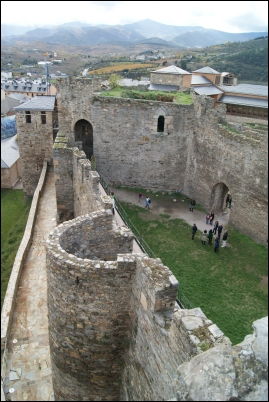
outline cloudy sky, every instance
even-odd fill
[[[24,1],[1,1],[1,23],[5,24],[25,26],[32,26],[59,25],[67,22],[78,21],[85,22],[92,25],[103,24],[116,25],[136,22],[145,19],[150,19],[164,24],[182,26],[194,26],[198,25],[206,28],[217,29],[223,31],[236,33],[245,32],[258,32],[267,31],[268,27],[268,1],[219,1],[215,2],[203,1],[109,1],[40,1],[36,2]]]

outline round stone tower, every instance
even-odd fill
[[[64,222],[51,232],[47,242],[47,267],[48,289],[49,329],[53,383],[56,400],[119,400],[120,392],[120,382],[123,365],[123,358],[126,346],[130,322],[129,316],[130,300],[130,295],[136,263],[132,251],[133,236],[128,228],[116,228],[111,211],[103,210],[85,216],[81,216],[71,221]]]

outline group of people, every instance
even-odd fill
[[[214,219],[214,212],[212,211],[210,215],[209,212],[206,216],[206,224],[208,224],[213,225]]]
[[[150,210],[150,207],[151,201],[149,197],[146,197],[145,204],[145,208],[146,208]],[[143,196],[141,192],[140,191],[138,195],[139,203],[140,205],[141,203],[141,199],[142,201]]]
[[[218,221],[215,221],[214,228],[215,229],[210,229],[208,233],[206,229],[203,232],[201,238],[202,245],[205,245],[207,240],[209,245],[212,245],[213,236],[214,234],[216,235],[215,239],[214,248],[214,252],[218,252],[219,250],[221,238],[221,234],[223,230],[223,226],[221,222],[219,225]],[[228,236],[228,230],[224,230],[223,236],[222,239],[222,246],[220,247],[226,247],[227,240]],[[195,223],[192,227],[192,240],[194,240],[194,237],[198,229]]]
[[[206,229],[203,231],[201,239],[202,244],[205,245],[207,240],[209,245],[212,245],[213,237],[215,234],[214,252],[218,252],[220,246],[221,236],[223,229],[223,224],[218,222],[217,219],[214,223],[214,219],[215,215],[213,210],[211,213],[206,215],[206,224],[213,226],[213,229],[210,229],[208,233]],[[226,229],[223,234],[222,241],[222,247],[226,247],[226,244],[228,236],[228,232]],[[194,222],[192,229],[192,240],[194,240],[194,237],[198,229]],[[194,206],[196,203],[194,199],[190,199],[190,211],[194,212],[193,211]],[[151,202],[149,197],[147,197],[145,203],[145,207],[150,210],[150,204]],[[227,205],[231,205],[231,197],[228,193],[226,200]],[[138,193],[139,204],[141,204],[141,199],[142,201],[143,196],[141,192]]]

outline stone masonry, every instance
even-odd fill
[[[152,259],[143,254],[130,254],[132,235],[127,229],[115,227],[111,211],[101,210],[61,224],[51,232],[47,242],[47,254],[49,329],[54,392],[56,400],[124,400],[150,401],[169,400],[200,400],[202,391],[203,400],[264,400],[268,397],[268,325],[267,317],[254,323],[255,334],[248,336],[242,344],[232,347],[229,339],[198,308],[191,310],[181,310],[176,303],[178,282],[169,269],[163,265],[160,259]]]
[[[59,124],[62,135],[66,137],[69,148],[75,145],[75,125],[82,119],[88,121],[93,128],[93,154],[96,160],[97,169],[104,179],[111,184],[149,189],[166,190],[180,189],[190,197],[195,198],[205,209],[218,211],[222,209],[225,197],[228,191],[232,194],[233,204],[229,223],[258,242],[267,245],[268,217],[268,145],[266,132],[240,125],[229,126],[225,119],[225,106],[220,106],[214,111],[214,100],[208,97],[193,95],[193,105],[183,105],[167,102],[101,97],[94,92],[98,89],[98,81],[72,78],[68,79],[60,79],[57,85],[59,112]],[[164,132],[158,132],[158,119],[162,115],[164,119]]]
[[[110,197],[102,197],[97,189],[98,176],[87,182],[88,198],[96,201],[84,205],[86,214],[64,222],[51,232],[47,242],[48,302],[49,308],[49,327],[53,383],[56,400],[199,400],[202,391],[206,400],[230,400],[234,398],[245,400],[266,400],[268,383],[267,373],[268,367],[267,355],[268,327],[266,318],[254,323],[255,334],[248,336],[242,344],[232,347],[230,341],[212,321],[208,320],[200,309],[181,310],[175,302],[179,284],[169,269],[163,265],[161,259],[152,259],[144,254],[131,254],[133,236],[126,227],[116,227],[112,218]],[[80,168],[77,177],[81,177],[83,162],[81,151],[73,148],[73,169]],[[85,189],[77,185],[76,196],[81,199]],[[72,148],[64,146],[59,148],[68,155]]]
[[[41,173],[43,165],[43,161],[47,161],[52,166],[53,146],[53,126],[54,112],[46,111],[46,124],[42,124],[41,119],[41,111],[37,111],[31,110],[31,122],[26,124],[26,118],[25,111],[16,111],[16,117],[18,136],[18,142],[22,167],[22,174],[23,188],[25,195],[33,195]]]

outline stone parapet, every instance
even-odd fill
[[[43,161],[43,168],[36,188],[34,194],[23,237],[16,255],[7,288],[1,313],[1,369],[2,377],[5,376],[6,367],[7,345],[7,339],[8,341],[16,299],[16,294],[24,264],[30,248],[36,219],[39,201],[44,187],[47,169],[47,162]]]
[[[90,160],[86,158],[85,153],[77,148],[69,146],[69,141],[63,132],[59,132],[56,138],[53,150],[54,168],[56,191],[57,204],[58,222],[62,222],[73,218],[77,216],[86,214],[96,210],[111,208],[111,199],[109,206],[107,200],[101,197],[99,186],[100,178],[98,173],[92,170]]]

